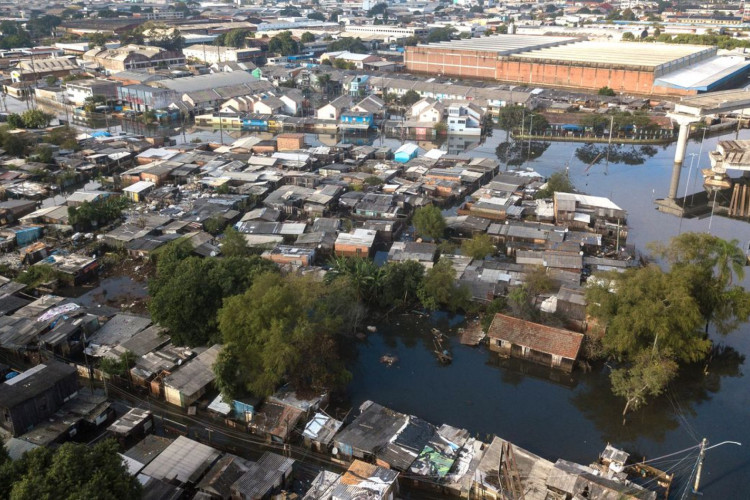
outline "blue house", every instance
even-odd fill
[[[369,75],[361,75],[355,77],[349,84],[349,91],[351,96],[355,97],[364,95],[368,93],[369,87]]]
[[[373,113],[350,111],[346,111],[341,114],[339,128],[347,130],[358,130],[365,131],[369,129],[373,126]]]
[[[209,404],[208,409],[224,417],[242,422],[250,422],[255,414],[260,399],[253,397],[245,397],[234,399],[229,403],[223,400],[222,394],[220,394]]]
[[[412,143],[406,143],[399,148],[394,154],[394,160],[401,163],[406,163],[410,160],[417,157],[419,148],[416,144]]]

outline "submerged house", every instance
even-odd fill
[[[571,372],[578,357],[583,339],[582,334],[527,321],[502,314],[496,314],[487,333],[490,349],[499,353],[503,356],[525,359],[535,363],[566,371]]]

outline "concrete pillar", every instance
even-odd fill
[[[674,200],[677,196],[682,164],[685,157],[690,126],[690,122],[680,124],[672,174],[668,197],[670,200]]]

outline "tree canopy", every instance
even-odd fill
[[[550,175],[544,188],[537,191],[535,198],[539,199],[550,198],[557,192],[565,192],[569,193],[575,191],[575,187],[568,176],[567,172],[563,171],[557,171]]]
[[[466,308],[471,298],[470,292],[465,286],[459,285],[456,279],[456,273],[450,260],[442,258],[430,269],[426,273],[421,287],[418,292],[419,297],[424,307],[431,310],[444,309],[454,312],[458,310]]]
[[[46,447],[41,447],[25,453],[21,459],[11,462],[6,453],[0,453],[0,497],[12,500],[35,500],[49,498],[72,500],[91,498],[118,500],[128,500],[141,497],[141,486],[136,477],[130,474],[118,452],[118,444],[112,440],[105,440],[91,446],[90,445],[67,442],[54,451]]]
[[[354,53],[368,53],[369,50],[359,37],[343,37],[328,44],[327,51],[331,52],[346,51]]]
[[[735,240],[727,241],[706,233],[683,233],[666,244],[651,245],[652,252],[670,266],[667,272],[654,264],[620,273],[604,273],[597,276],[596,284],[589,286],[586,294],[589,314],[607,327],[602,342],[605,353],[614,358],[620,365],[612,374],[613,391],[626,399],[625,413],[646,404],[646,397],[657,396],[677,373],[679,365],[703,361],[713,345],[707,334],[709,325],[713,323],[718,333],[728,333],[750,317],[750,294],[733,281],[744,276],[745,256]]]
[[[469,256],[474,259],[482,259],[489,255],[494,254],[496,250],[495,246],[489,236],[485,232],[474,236],[470,239],[464,240],[461,247],[463,254]]]
[[[415,211],[412,222],[418,235],[436,240],[438,240],[443,237],[446,227],[446,222],[439,208],[433,205],[428,205],[419,208]]]
[[[271,38],[269,42],[269,51],[275,53],[281,54],[283,56],[293,55],[299,53],[301,49],[299,43],[292,37],[292,33],[289,31],[284,31]]]
[[[219,313],[219,322],[224,348],[214,368],[223,394],[230,397],[244,391],[249,391],[259,396],[268,396],[283,383],[288,382],[298,391],[339,387],[345,385],[351,377],[339,357],[336,336],[341,325],[341,319],[330,311],[327,286],[311,276],[289,275],[282,277],[274,273],[266,273],[258,276],[246,293],[227,299]]]
[[[421,99],[421,95],[413,90],[409,90],[401,97],[400,102],[405,106],[411,106],[417,102]]]
[[[155,321],[168,329],[174,343],[181,345],[203,345],[217,339],[217,311],[221,308],[223,299],[242,293],[252,284],[254,277],[261,273],[276,270],[275,265],[269,261],[256,256],[205,259],[188,255],[191,250],[189,243],[179,240],[170,244],[157,255],[157,274],[149,283],[149,293],[151,297],[149,309]]]

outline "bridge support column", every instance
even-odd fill
[[[669,190],[668,198],[673,201],[677,196],[680,179],[682,165],[685,157],[689,133],[691,122],[682,122],[679,129],[672,174]]]

